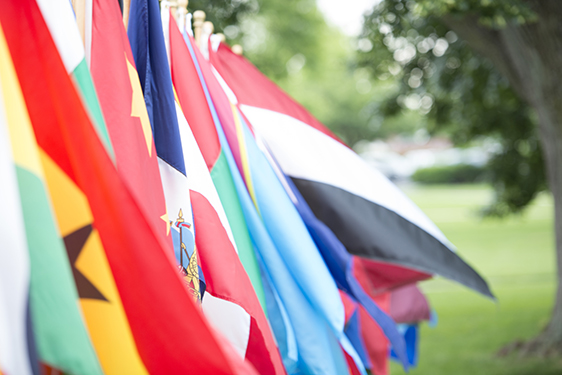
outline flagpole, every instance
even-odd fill
[[[243,55],[243,47],[241,45],[237,44],[232,46],[232,52],[235,54],[240,56]]]
[[[203,24],[202,30],[200,38],[199,47],[204,57],[208,60],[209,58],[209,42],[210,38],[212,35],[214,30],[214,26],[212,22],[210,21],[205,21]]]
[[[86,4],[86,0],[71,0],[72,6],[74,10],[76,18],[76,22],[82,39],[83,44],[85,47],[85,22]]]
[[[179,28],[180,26],[180,30],[183,34],[185,25],[184,24],[185,20],[185,16],[187,13],[187,9],[188,1],[186,0],[178,0],[178,1],[174,3],[174,6],[172,11],[172,15],[176,20],[178,23]]]
[[[128,23],[129,17],[130,5],[131,1],[129,0],[123,0],[123,19],[124,25],[126,30],[128,30]]]
[[[198,10],[193,13],[193,17],[194,21],[193,23],[194,35],[197,46],[200,47],[201,43],[201,38],[203,26],[206,16],[205,12],[201,10]]]

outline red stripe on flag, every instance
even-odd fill
[[[196,245],[199,252],[200,264],[206,279],[207,291],[214,296],[234,303],[242,307],[251,317],[250,336],[245,358],[252,363],[260,374],[285,374],[278,350],[275,343],[267,321],[249,278],[243,267],[237,254],[218,215],[213,207],[203,195],[191,190],[191,199],[194,215],[194,223],[196,230]]]

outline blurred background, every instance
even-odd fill
[[[556,298],[557,280],[553,198],[548,187],[545,164],[556,165],[555,159],[543,160],[540,126],[544,143],[544,119],[549,108],[525,94],[535,86],[524,81],[522,63],[509,55],[509,33],[525,30],[528,44],[539,43],[532,32],[540,25],[554,22],[548,15],[556,9],[542,9],[533,1],[452,0],[448,1],[357,0],[348,3],[329,0],[189,0],[189,10],[204,10],[217,31],[225,34],[228,44],[241,44],[248,59],[322,121],[374,167],[384,173],[414,200],[457,247],[461,256],[487,279],[499,301],[495,303],[447,280],[437,279],[420,284],[439,318],[436,327],[421,326],[419,363],[411,374],[562,374],[562,315],[558,334],[540,335],[549,323]],[[551,35],[544,26],[537,35],[562,41],[562,35]],[[403,374],[399,365],[392,365],[391,374]],[[545,74],[558,87],[557,76]],[[541,49],[537,47],[535,58],[542,59]],[[540,65],[548,72],[549,62]]]

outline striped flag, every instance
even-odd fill
[[[225,156],[216,137],[213,133],[207,133],[205,127],[193,127],[196,137],[203,136],[205,141],[201,149],[222,204],[228,218],[240,259],[250,279],[261,304],[265,309],[265,300],[262,282],[255,255],[242,210]],[[169,26],[164,28],[166,37],[165,39],[169,50],[170,34],[169,12],[163,11],[163,24]],[[187,111],[188,121],[199,121],[200,116],[206,116],[207,122],[209,112],[205,111],[196,116],[197,111]],[[181,69],[176,69],[175,74],[176,80],[188,80],[196,77],[185,76],[188,72]],[[198,100],[193,108],[206,104],[199,95],[183,97],[184,100]],[[176,55],[181,49],[174,55],[174,60],[178,63],[184,57]],[[190,30],[179,30],[186,39]],[[181,93],[185,96],[189,93]],[[180,45],[182,41],[178,38]],[[190,21],[183,24],[190,24]]]
[[[337,340],[350,352],[355,351],[343,335],[343,308],[335,285],[306,230],[299,222],[299,218],[285,192],[276,183],[276,178],[269,166],[243,127],[233,130],[233,109],[212,73],[210,65],[203,58],[199,50],[193,47],[192,39],[186,39],[190,53],[191,63],[183,63],[183,72],[187,75],[189,65],[193,79],[200,79],[202,87],[192,84],[190,92],[192,96],[186,103],[206,102],[210,109],[205,120],[200,119],[195,126],[190,120],[192,127],[200,127],[194,133],[216,130],[220,139],[219,146],[225,149],[230,168],[233,173],[251,235],[267,273],[273,281],[272,287],[276,289],[287,312],[296,338],[298,353],[297,363],[293,365],[291,357],[284,359],[289,372],[300,371],[320,372],[328,374],[345,373],[347,365]],[[237,165],[249,166],[253,168],[252,175],[240,174]],[[242,144],[246,139],[248,150],[242,145],[235,144],[225,141],[233,134]],[[197,140],[202,148],[208,141],[202,137]],[[175,54],[172,49],[172,61]],[[218,96],[222,92],[222,101]]]
[[[173,237],[175,257],[185,281],[196,300],[201,301],[206,288],[195,245],[192,209],[189,192],[190,187],[186,172],[186,165],[178,125],[183,115],[175,102],[169,66],[167,59],[160,14],[157,1],[136,0],[131,3],[129,19],[128,33],[140,80],[149,117],[152,127],[162,182],[166,200],[167,210],[172,216],[168,219],[173,223],[171,232]]]
[[[329,228],[350,253],[361,257],[361,262],[369,274],[377,290],[383,290],[424,279],[436,274],[449,278],[488,296],[492,295],[485,281],[453,251],[453,247],[433,222],[398,189],[380,173],[372,169],[356,154],[300,105],[287,95],[242,57],[234,54],[222,43],[216,52],[210,52],[210,61],[237,97],[242,111],[256,131],[265,141],[284,172],[290,177],[312,210],[315,216]]]
[[[250,281],[238,257],[235,239],[231,232],[229,222],[221,204],[226,199],[235,199],[236,195],[231,191],[228,195],[218,195],[213,185],[219,186],[224,183],[223,188],[233,186],[229,168],[221,148],[207,102],[188,48],[173,18],[169,23],[170,27],[169,31],[172,78],[177,91],[180,104],[187,119],[187,123],[179,124],[185,152],[200,148],[203,158],[194,154],[190,164],[186,161],[186,166],[193,171],[193,182],[191,197],[194,209],[197,246],[200,252],[202,267],[206,277],[208,294],[203,302],[203,310],[212,323],[223,333],[238,350],[240,355],[255,366],[261,374],[283,374],[285,371],[264,313]],[[237,202],[233,200],[230,207]],[[187,129],[188,123],[191,129]]]
[[[54,219],[46,189],[38,150],[24,100],[3,36],[0,66],[1,83],[4,100],[6,118],[12,144],[21,201],[30,260],[31,306],[31,313],[36,339],[39,357],[44,364],[69,373],[102,374],[101,368],[84,325],[77,302],[78,298],[67,256]]]
[[[31,0],[4,3],[0,19],[41,153],[42,161],[61,231],[72,226],[79,228],[73,237],[66,240],[75,243],[76,255],[73,265],[82,276],[78,287],[79,295],[88,295],[91,303],[100,307],[98,316],[86,316],[93,341],[104,339],[116,351],[104,353],[106,362],[101,358],[99,346],[95,345],[105,373],[181,373],[254,374],[253,369],[244,365],[207,325],[175,270],[174,261],[165,243],[155,230],[123,178],[117,172],[98,136],[77,92],[68,76],[35,2]],[[127,352],[128,346],[112,345],[112,341],[122,343],[129,340],[139,352]],[[128,329],[122,329],[119,322],[114,319],[120,310],[125,318]],[[140,367],[129,361],[135,353],[142,361]],[[106,337],[92,337],[107,327],[111,327]],[[188,338],[196,338],[197,344],[192,343]],[[90,272],[96,267],[100,272]],[[107,362],[115,368],[106,367]]]
[[[28,252],[23,218],[16,174],[16,167],[8,132],[5,100],[3,88],[0,92],[0,175],[2,179],[2,185],[0,197],[0,205],[2,209],[0,213],[0,373],[29,375],[33,373],[33,367],[37,365],[30,356],[30,343],[27,339],[33,337],[33,332],[29,320],[29,304],[30,264]],[[3,87],[11,72],[5,72],[5,67],[10,64],[3,33],[0,28],[0,87]]]

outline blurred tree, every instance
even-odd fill
[[[423,121],[423,116],[413,110],[390,120],[383,119],[378,109],[382,99],[391,95],[397,88],[396,79],[389,79],[384,82],[375,82],[366,69],[357,67],[355,49],[366,47],[357,45],[354,38],[343,35],[339,29],[332,27],[326,23],[314,0],[189,0],[189,10],[204,10],[217,31],[225,34],[229,44],[242,44],[245,56],[265,74],[285,90],[352,147],[361,140],[368,140],[405,132],[414,133]]]
[[[497,155],[488,163],[496,193],[496,202],[489,209],[489,213],[499,215],[520,211],[548,184],[554,197],[558,287],[555,305],[551,320],[543,332],[524,347],[523,351],[530,354],[539,353],[562,352],[562,75],[560,68],[562,61],[562,2],[554,0],[382,0],[366,18],[362,40],[373,47],[361,53],[361,62],[373,75],[382,79],[392,76],[400,78],[400,87],[396,95],[381,106],[385,115],[399,113],[402,108],[417,110],[428,115],[430,131],[446,130],[458,144],[462,144],[482,136],[494,138],[499,144]]]
[[[215,32],[224,32],[225,28],[231,25],[237,25],[240,19],[249,14],[255,14],[259,8],[257,1],[253,0],[189,0],[188,5],[189,12],[192,13],[196,10],[203,10],[206,14],[206,20],[213,22],[215,28]]]

